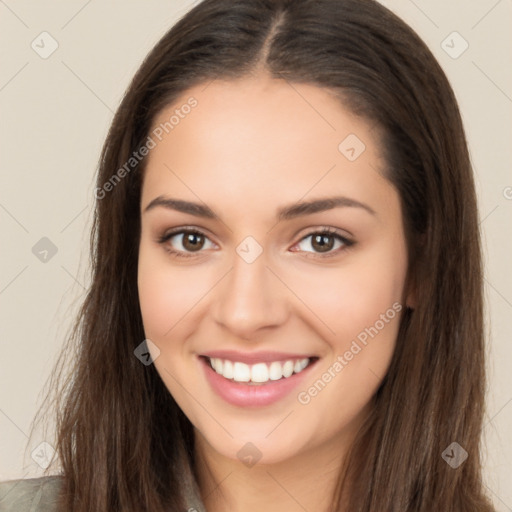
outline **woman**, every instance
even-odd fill
[[[62,381],[57,397],[58,425],[56,444],[63,475],[10,483],[11,509],[90,511],[276,510],[353,511],[493,511],[483,491],[479,451],[484,394],[481,261],[474,185],[462,123],[451,87],[432,54],[414,32],[384,7],[370,0],[206,0],[197,5],[162,38],[138,70],[116,114],[102,153],[96,191],[96,213],[92,239],[93,281],[75,329],[79,352],[71,379]]]

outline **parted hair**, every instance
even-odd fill
[[[427,46],[408,25],[374,0],[203,0],[188,11],[154,46],[135,74],[115,114],[98,163],[97,186],[101,188],[146,140],[156,116],[194,86],[217,79],[234,80],[264,70],[277,80],[315,85],[333,92],[344,107],[379,128],[385,165],[383,173],[399,193],[409,258],[407,285],[415,289],[414,309],[407,308],[403,314],[391,365],[374,397],[373,411],[361,428],[346,458],[332,502],[332,511],[371,512],[493,511],[483,489],[480,451],[485,389],[481,248],[475,188],[464,129],[454,93],[445,74]],[[140,198],[145,158],[103,196],[96,199],[90,243],[91,283],[65,347],[73,362],[67,370],[61,356],[50,379],[56,423],[55,444],[63,477],[62,512],[182,512],[185,507],[180,469],[183,459],[193,467],[193,429],[152,365],[144,366],[134,355],[134,349],[145,339],[137,290],[137,270],[140,235]],[[455,440],[469,453],[467,460],[455,470],[441,457],[444,450]]]

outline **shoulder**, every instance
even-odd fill
[[[62,483],[62,476],[55,475],[37,478],[27,479],[22,479],[0,482],[0,510],[3,512],[57,512],[57,499],[59,490]]]

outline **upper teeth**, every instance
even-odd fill
[[[310,359],[306,358],[299,360],[287,360],[283,362],[276,361],[269,363],[258,363],[253,365],[249,365],[241,362],[235,362],[218,358],[210,358],[209,360],[212,367],[217,373],[228,379],[232,379],[237,382],[245,382],[264,383],[270,380],[277,380],[290,377],[294,373],[298,373],[308,366]]]

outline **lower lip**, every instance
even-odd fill
[[[304,378],[316,361],[312,362],[302,371],[289,377],[274,381],[269,380],[268,382],[261,384],[256,384],[240,383],[229,380],[216,373],[211,367],[209,363],[204,357],[199,357],[200,361],[204,369],[206,377],[211,386],[216,393],[227,402],[233,405],[243,407],[260,407],[270,405],[282,399],[290,393]]]

